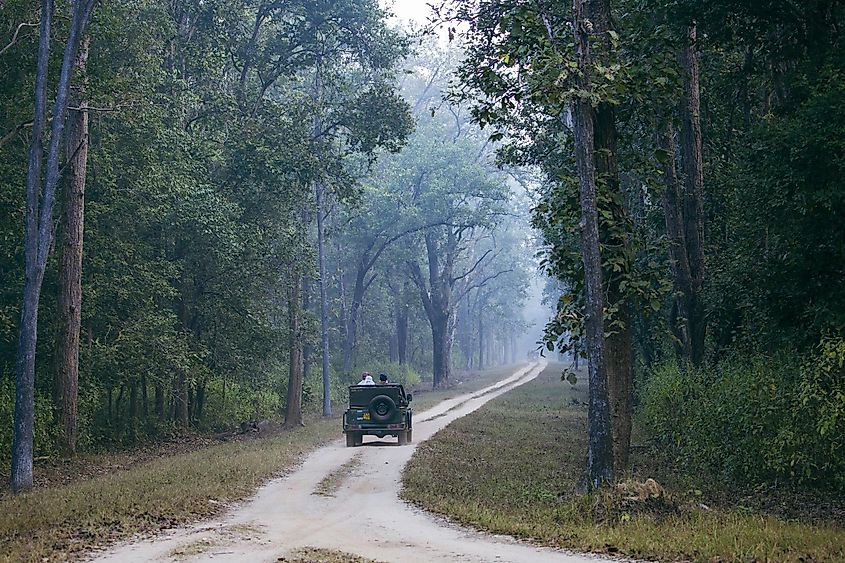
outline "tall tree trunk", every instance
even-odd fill
[[[322,357],[323,416],[331,416],[330,373],[328,299],[327,295],[326,270],[324,218],[324,205],[325,187],[322,182],[318,182],[316,189],[317,227],[319,271],[321,333]]]
[[[449,320],[447,315],[437,317],[435,321],[431,323],[433,348],[433,388],[439,388],[447,386],[450,378],[450,362],[452,342],[449,326]]]
[[[598,219],[594,143],[594,112],[588,98],[581,96],[573,102],[575,149],[578,174],[581,215],[581,242],[584,266],[586,299],[585,316],[589,372],[588,451],[586,485],[589,491],[599,488],[613,479],[613,458],[607,374],[604,363],[603,309],[604,305]],[[591,0],[588,7],[584,0],[573,0],[573,27],[575,34],[578,65],[581,72],[579,83],[580,89],[588,93],[592,88],[591,74],[593,65],[589,34],[607,32],[601,25],[602,16],[609,19],[609,1]]]
[[[195,396],[195,387],[189,381],[186,387],[187,387],[187,412],[189,424],[193,423],[195,420],[196,409]]]
[[[188,394],[188,381],[184,370],[179,369],[176,383],[175,410],[174,419],[184,428],[189,427]]]
[[[159,382],[156,382],[154,389],[155,413],[160,420],[164,418],[165,412],[165,397],[163,385]]]
[[[57,369],[54,389],[55,405],[60,432],[58,441],[61,452],[72,455],[76,450],[80,327],[81,323],[84,202],[88,148],[88,115],[83,86],[77,100],[78,110],[71,112],[68,121],[67,159],[68,163],[68,180],[65,185],[65,203],[60,244],[58,313],[59,319],[57,350]],[[85,37],[77,56],[76,66],[80,75],[85,76],[89,42]]]
[[[302,282],[302,305],[301,312],[309,312],[311,305],[311,278],[305,275]],[[302,347],[303,365],[303,381],[308,379],[312,356],[314,348],[311,344],[303,341]]]
[[[681,201],[675,162],[676,150],[673,127],[670,120],[666,120],[662,130],[658,134],[658,145],[665,155],[665,159],[662,164],[664,185],[663,203],[666,231],[669,242],[669,255],[673,278],[674,293],[672,301],[669,323],[674,339],[676,351],[681,358],[691,362],[691,353],[689,300],[693,291],[689,264],[684,226],[684,213]]]
[[[291,281],[288,290],[289,342],[289,375],[285,411],[285,428],[292,428],[303,426],[302,407],[303,365],[303,339],[301,321],[301,301],[302,277],[297,272]]]
[[[137,428],[138,410],[138,385],[137,380],[133,378],[130,382],[129,416],[128,419],[130,441],[135,442],[138,436]]]
[[[630,445],[632,409],[633,368],[631,320],[629,316],[625,293],[620,287],[622,277],[609,271],[604,282],[608,305],[617,309],[613,331],[604,341],[605,368],[608,380],[608,395],[610,406],[614,464],[614,472],[623,471],[627,466]],[[595,166],[599,186],[611,194],[619,193],[620,183],[617,158],[618,150],[614,107],[609,104],[601,102],[595,110],[594,133]],[[608,247],[623,249],[630,245],[624,236],[604,235],[603,241]],[[627,211],[621,204],[611,203],[613,220],[623,225],[628,222]],[[612,229],[603,229],[605,233],[619,232]],[[623,271],[628,269],[627,264]]]
[[[32,488],[35,357],[37,337],[38,308],[45,268],[53,237],[53,212],[56,188],[60,179],[59,158],[63,137],[72,70],[78,46],[94,4],[93,0],[80,1],[72,4],[72,14],[53,108],[51,130],[42,195],[43,134],[46,122],[47,75],[49,62],[49,46],[54,6],[52,0],[42,0],[35,87],[35,105],[26,184],[24,251],[25,274],[16,360],[16,390],[10,486],[16,492]]]
[[[403,365],[407,364],[408,324],[408,307],[403,301],[402,303],[397,303],[396,322],[397,351],[399,364]]]
[[[692,290],[689,297],[690,359],[693,365],[700,365],[704,357],[704,345],[706,330],[702,293],[705,271],[704,246],[704,188],[702,142],[700,114],[700,83],[697,41],[697,27],[694,23],[687,28],[687,41],[680,58],[683,70],[684,95],[680,105],[682,158],[684,170],[684,192],[685,232]]]
[[[205,407],[206,393],[207,381],[204,379],[197,384],[196,393],[196,404],[194,412],[194,420],[198,422],[202,419],[203,415],[204,405]]]
[[[478,369],[483,369],[486,367],[484,354],[486,342],[484,338],[483,313],[483,306],[481,303],[478,310],[478,324],[477,328],[478,332],[478,363],[477,365]]]
[[[120,425],[119,424],[123,418],[122,405],[125,392],[125,383],[121,383],[118,394],[115,403],[114,421],[116,425]]]
[[[141,399],[142,403],[142,415],[145,421],[149,419],[148,406],[148,393],[147,380],[146,375],[141,375],[141,389],[142,395]]]

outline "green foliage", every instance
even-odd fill
[[[642,390],[640,419],[657,447],[665,448],[682,463],[709,471],[740,483],[759,483],[777,480],[845,491],[845,433],[841,432],[845,406],[842,399],[842,377],[840,360],[828,343],[822,346],[820,353],[807,357],[803,363],[787,356],[728,359],[713,367],[681,370],[677,364],[670,362],[657,366],[649,375]]]
[[[842,475],[845,470],[845,338],[824,338],[816,351],[808,357],[801,369],[801,380],[799,390],[801,413],[814,426],[803,448],[795,448],[793,456],[804,470],[807,476],[814,471]]]
[[[408,49],[403,33],[386,25],[386,14],[375,0],[253,2],[132,0],[98,4],[91,23],[86,95],[92,108],[86,200],[79,413],[79,449],[110,447],[185,429],[174,414],[181,391],[188,397],[189,425],[205,429],[223,429],[247,420],[277,416],[286,397],[287,332],[285,290],[292,277],[313,274],[315,259],[310,230],[313,183],[320,177],[342,198],[354,192],[359,179],[353,154],[363,153],[370,165],[380,153],[400,149],[413,126],[407,103],[397,92],[393,71]],[[37,34],[24,25],[18,41],[0,55],[0,137],[0,380],[3,416],[9,414],[22,273],[23,191]],[[37,371],[38,402],[36,449],[49,449],[55,425],[49,401],[55,365],[57,261],[49,261],[40,312]],[[19,22],[38,21],[37,5],[16,1],[0,5],[4,47]],[[8,451],[10,425],[4,420],[0,448]],[[309,311],[305,314],[306,339],[313,330]],[[311,390],[306,388],[305,407],[310,406]],[[326,130],[314,129],[321,119]]]
[[[0,379],[0,471],[8,471],[11,458],[11,448],[13,433],[13,419],[15,399],[15,387],[9,379]],[[55,454],[54,441],[56,437],[52,402],[50,398],[37,393],[35,403],[35,420],[34,453],[35,457]]]
[[[828,62],[816,74],[799,77],[795,86],[802,97],[790,111],[770,115],[749,134],[737,162],[721,163],[714,169],[714,219],[722,236],[713,237],[710,246],[712,280],[708,292],[714,335],[717,345],[726,347],[737,341],[771,349],[790,348],[810,349],[827,331],[840,332],[845,324],[845,294],[841,281],[845,273],[845,251],[841,243],[845,235],[845,190],[841,187],[845,171],[845,112],[839,100],[845,95],[845,57]]]

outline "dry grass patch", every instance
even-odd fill
[[[663,490],[664,474],[634,474],[623,485],[600,495],[582,496],[577,492],[586,453],[586,403],[585,382],[573,388],[559,380],[559,366],[552,365],[537,379],[503,395],[468,416],[453,423],[419,446],[405,471],[403,497],[425,508],[487,531],[508,534],[557,547],[630,556],[645,559],[707,561],[787,561],[802,562],[845,561],[845,531],[839,524],[790,521],[734,505],[719,505],[711,500],[711,491]],[[634,458],[634,466],[655,469],[655,464]],[[648,477],[656,479],[654,485],[645,483]]]
[[[293,555],[281,557],[277,561],[287,563],[381,563],[377,561],[344,552],[320,548],[307,547],[296,551]]]
[[[359,452],[348,461],[324,477],[317,485],[313,494],[324,496],[334,496],[353,469],[360,463],[363,453]]]
[[[150,461],[127,471],[105,475],[65,486],[34,491],[0,500],[0,561],[47,561],[78,557],[90,550],[139,533],[151,533],[192,521],[210,517],[222,511],[231,502],[248,497],[266,480],[290,470],[315,446],[338,437],[338,419],[316,421],[304,428],[278,434],[269,438],[221,444],[192,452]]]

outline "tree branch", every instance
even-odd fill
[[[0,148],[1,148],[11,141],[19,132],[25,128],[32,126],[33,122],[31,120],[27,122],[21,123],[15,127],[0,139]]]
[[[457,277],[451,279],[451,283],[453,284],[458,281],[472,274],[478,267],[481,263],[489,254],[493,252],[493,249],[488,249],[476,262],[470,269],[463,274]]]
[[[491,275],[476,283],[467,285],[464,289],[460,294],[460,298],[457,300],[459,301],[465,297],[467,293],[473,289],[478,289],[487,285],[491,281],[506,273],[512,272],[514,269],[509,269],[505,270],[501,270],[495,274]]]
[[[2,49],[0,49],[0,55],[2,55],[16,43],[20,30],[25,27],[36,27],[40,24],[36,23],[25,22],[18,25],[9,44],[8,44]]]

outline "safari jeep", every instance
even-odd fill
[[[374,435],[381,438],[388,435],[397,436],[399,445],[410,443],[412,439],[412,412],[409,404],[412,400],[412,394],[406,394],[402,385],[394,384],[382,384],[384,385],[349,386],[349,407],[344,414],[343,423],[343,431],[346,436],[347,447],[362,445],[364,435]]]

